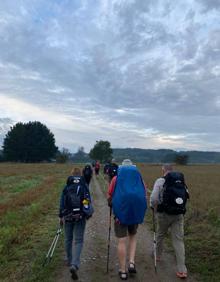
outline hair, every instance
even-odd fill
[[[162,168],[165,173],[167,172],[169,172],[173,171],[173,166],[170,164],[164,164],[163,163]]]
[[[81,172],[80,168],[76,167],[71,170],[71,175],[77,176],[81,176]]]
[[[122,161],[122,165],[125,166],[133,165],[132,161],[129,159],[125,159]]]

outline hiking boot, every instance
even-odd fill
[[[70,269],[72,279],[74,280],[78,280],[78,277],[77,272],[78,268],[76,266],[72,265]]]
[[[130,262],[128,267],[128,271],[130,274],[134,274],[137,273],[135,265],[135,263],[131,262]]]
[[[181,279],[183,279],[187,278],[187,273],[185,272],[176,272],[176,276]]]

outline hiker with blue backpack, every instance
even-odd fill
[[[68,263],[73,280],[77,280],[78,276],[77,272],[79,268],[80,264],[80,257],[83,246],[84,235],[86,224],[86,220],[92,216],[93,210],[92,206],[90,193],[87,185],[85,181],[84,177],[81,176],[81,172],[79,168],[75,168],[72,173],[72,175],[68,177],[66,184],[62,192],[60,200],[60,210],[59,214],[60,226],[64,225],[65,237],[65,246]],[[74,238],[74,248],[73,245],[73,236]]]
[[[137,272],[135,263],[136,243],[136,236],[138,225],[142,223],[144,219],[145,213],[147,208],[146,189],[140,173],[135,165],[128,159],[123,161],[121,166],[119,166],[117,176],[113,177],[111,182],[109,186],[108,195],[108,203],[110,207],[110,212],[113,208],[114,220],[114,225],[115,235],[118,239],[118,244],[117,248],[118,252],[118,256],[120,268],[118,273],[121,280],[128,280],[128,274],[134,274]],[[126,244],[127,238],[129,248],[128,252],[129,260],[128,269],[126,266],[126,259],[127,255]]]
[[[152,193],[150,199],[150,204],[153,210],[156,215],[157,223],[156,246],[156,252],[155,250],[156,257],[156,261],[160,263],[163,250],[163,244],[164,238],[170,228],[171,233],[172,243],[175,251],[177,263],[177,269],[176,276],[182,279],[187,278],[187,269],[185,263],[185,257],[184,234],[184,215],[186,211],[186,203],[189,196],[188,190],[182,173],[173,171],[173,167],[169,163],[162,166],[162,176],[155,181]]]

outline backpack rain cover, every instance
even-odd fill
[[[127,225],[140,224],[143,222],[145,214],[147,207],[146,193],[144,184],[141,175],[136,167],[132,165],[133,166],[120,166],[118,170],[118,174],[114,191],[112,201],[112,205],[114,214],[121,224]]]

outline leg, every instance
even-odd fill
[[[127,226],[120,224],[116,218],[114,224],[115,234],[118,239],[118,247],[117,245],[118,256],[120,268],[121,273],[122,272],[126,272],[126,248],[127,230]]]
[[[169,223],[167,217],[166,219],[166,215],[163,213],[157,213],[157,226],[156,243],[156,249],[158,260],[161,256],[163,251],[163,242],[164,238],[167,233],[169,227]]]
[[[122,272],[126,272],[126,237],[122,237],[124,238],[118,238],[118,255],[120,267],[120,269]]]
[[[135,260],[136,246],[136,235],[129,235],[129,262],[133,262],[134,264]]]
[[[68,261],[68,264],[71,265],[72,261],[72,249],[73,233],[73,223],[71,222],[65,222],[64,226],[65,236],[65,248]]]
[[[137,223],[136,225],[130,225],[128,226],[129,240],[129,262],[130,262],[134,263],[135,261],[136,245],[137,241],[136,240],[136,235],[138,227]]]
[[[177,215],[176,218],[176,220],[172,223],[171,228],[172,243],[175,251],[177,263],[177,268],[178,272],[182,272],[187,273],[187,270],[185,264],[185,254],[184,237],[184,219],[183,215]]]
[[[74,229],[74,236],[75,234],[74,243],[75,241],[73,252],[73,258],[72,263],[78,270],[80,263],[80,257],[83,245],[84,237],[85,228],[86,222],[85,218],[84,218],[80,220],[79,221],[74,223],[75,224]]]

